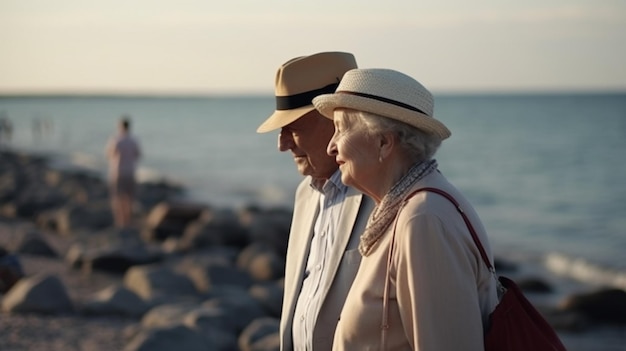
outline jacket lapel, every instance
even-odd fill
[[[303,280],[305,267],[307,260],[313,233],[313,226],[319,212],[319,193],[311,189],[306,189],[311,193],[299,197],[294,207],[294,213],[291,225],[290,233],[288,254],[286,260],[286,264],[283,308],[281,320],[281,330],[284,330],[283,340],[284,350],[292,350],[291,329],[289,326],[293,324],[293,317],[298,294],[301,288]]]

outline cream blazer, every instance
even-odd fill
[[[353,188],[349,187],[347,193],[331,257],[329,261],[329,275],[327,280],[321,282],[322,298],[323,302],[313,332],[313,343],[315,351],[322,351],[331,350],[333,337],[338,319],[347,294],[359,266],[361,256],[357,249],[360,235],[364,230],[369,215],[374,206],[373,201]],[[310,248],[314,224],[319,212],[319,205],[320,193],[310,187],[311,177],[306,177],[297,188],[287,251],[284,286],[284,293],[280,325],[281,350],[286,351],[293,350],[292,337],[292,327],[295,305],[302,285],[304,272]]]
[[[424,191],[411,198],[398,214],[392,257],[389,300],[389,325],[386,350],[484,351],[483,332],[488,316],[497,304],[496,281],[484,263],[461,216],[450,201],[438,194]],[[335,335],[333,349],[337,351],[348,350],[380,350],[384,283],[393,228],[393,223],[368,256],[362,258],[359,270],[346,300]],[[472,223],[490,259],[491,251],[484,227],[471,205],[439,172],[433,172],[418,182],[412,190],[424,187],[435,187],[450,193],[460,204]]]

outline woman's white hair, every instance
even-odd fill
[[[411,159],[415,162],[423,161],[432,159],[441,144],[442,139],[435,135],[426,133],[414,127],[402,122],[389,118],[368,112],[353,110],[346,110],[345,113],[350,119],[357,118],[363,122],[367,127],[370,134],[373,135],[389,132],[393,133],[398,139],[399,144]]]

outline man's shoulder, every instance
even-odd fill
[[[309,194],[314,192],[314,190],[311,185],[311,181],[312,181],[310,176],[305,176],[298,185],[296,191],[296,197],[301,196],[305,194]]]

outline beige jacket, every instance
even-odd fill
[[[358,269],[361,257],[357,248],[360,236],[364,229],[370,213],[374,205],[372,200],[352,188],[348,188],[342,214],[336,235],[334,251],[329,262],[329,278],[322,283],[323,303],[313,333],[313,343],[315,351],[322,351],[331,350],[333,337],[340,312],[353,279]],[[280,327],[281,350],[288,351],[293,349],[291,328],[293,321],[295,306],[302,283],[312,237],[314,224],[318,214],[318,208],[320,193],[310,187],[311,177],[306,177],[300,184],[297,189],[288,245],[284,286],[284,294]]]
[[[398,214],[392,260],[389,308],[389,325],[386,350],[434,350],[438,351],[457,350],[483,350],[483,329],[489,314],[497,304],[496,284],[495,279],[483,262],[480,255],[462,218],[452,203],[440,195],[429,192],[420,192],[408,201]],[[380,350],[384,282],[393,228],[393,224],[376,245],[370,255],[362,258],[360,267],[344,306],[334,339],[333,350]],[[463,196],[439,172],[433,172],[417,183],[413,188],[434,187],[444,190],[456,198],[470,219],[487,253],[491,257],[490,246],[483,226],[475,211]]]

